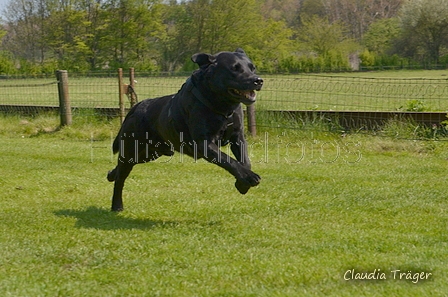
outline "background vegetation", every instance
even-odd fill
[[[448,0],[361,0],[284,0],[192,0],[188,1],[162,0],[9,0],[0,23],[0,74],[29,73],[51,73],[57,68],[84,72],[130,66],[142,71],[168,71],[191,70],[193,66],[188,60],[192,53],[203,51],[212,53],[244,47],[261,71],[270,72],[312,72],[350,69],[359,57],[362,67],[409,67],[414,64],[420,67],[445,67],[448,62]]]

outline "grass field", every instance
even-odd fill
[[[109,212],[112,185],[104,178],[115,162],[110,153],[110,137],[118,128],[118,122],[81,123],[57,130],[58,119],[51,117],[34,118],[0,117],[0,187],[2,191],[0,218],[0,292],[2,296],[447,296],[448,254],[446,175],[448,152],[446,142],[419,142],[361,135],[343,135],[306,131],[259,131],[259,137],[249,139],[254,171],[262,175],[262,183],[242,197],[233,186],[234,179],[217,166],[184,158],[182,163],[179,155],[151,164],[136,166],[127,181],[124,194],[125,211],[118,214]],[[354,280],[359,273],[386,279]]]
[[[268,110],[333,110],[378,111],[448,111],[448,83],[448,70],[416,71],[408,71],[398,71],[347,73],[324,75],[263,75],[265,82],[263,89],[259,94],[257,108]],[[58,102],[57,86],[54,78],[46,79],[16,79],[0,80],[0,104],[50,105],[57,106]],[[69,94],[73,107],[118,107],[118,83],[115,77],[102,78],[91,78],[69,77]],[[170,94],[176,93],[184,82],[187,76],[179,77],[137,77],[136,90],[140,100]]]

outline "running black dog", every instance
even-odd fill
[[[144,163],[155,160],[163,155],[172,156],[175,151],[191,156],[196,159],[202,158],[223,168],[236,178],[235,186],[241,194],[247,193],[250,188],[258,185],[261,177],[252,171],[247,151],[247,145],[243,132],[243,110],[241,104],[249,105],[254,103],[256,99],[256,91],[260,91],[264,81],[255,74],[255,67],[242,49],[238,49],[234,52],[221,52],[215,55],[202,53],[193,55],[191,60],[200,66],[183,85],[177,94],[153,99],[147,99],[135,105],[127,115],[113,144],[113,153],[119,153],[117,166],[109,172],[107,177],[110,182],[115,181],[112,202],[112,211],[123,211],[122,192],[124,183],[135,164]],[[220,146],[229,144],[236,160],[225,154],[220,150]]]

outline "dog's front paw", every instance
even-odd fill
[[[107,180],[110,182],[114,182],[116,178],[116,171],[115,169],[110,171],[109,171],[107,175]]]
[[[247,193],[251,186],[244,182],[240,180],[238,180],[235,182],[235,186],[242,195],[243,193],[243,195]]]
[[[252,187],[256,186],[260,183],[261,177],[257,174],[253,172],[250,172],[247,176],[241,179],[237,179],[236,183],[235,181],[235,186],[241,194],[246,194],[249,190]]]

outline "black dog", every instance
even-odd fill
[[[215,55],[200,53],[192,56],[192,61],[198,64],[200,69],[194,72],[183,85],[177,94],[153,99],[147,99],[134,106],[128,114],[113,144],[114,153],[119,152],[118,165],[107,175],[108,181],[115,181],[112,202],[112,211],[123,211],[122,192],[125,180],[135,164],[153,161],[163,155],[172,156],[175,151],[189,155],[197,159],[202,158],[223,168],[236,177],[235,185],[241,194],[247,193],[250,188],[259,184],[261,178],[256,173],[252,172],[243,131],[243,111],[240,103],[248,105],[253,104],[256,99],[255,90],[259,91],[263,84],[263,80],[255,74],[255,67],[242,49],[238,49],[234,52],[222,52]],[[219,147],[229,144],[232,152],[237,160],[221,152]]]

